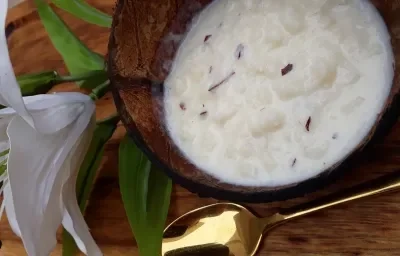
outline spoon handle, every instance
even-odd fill
[[[283,221],[288,220],[305,215],[334,206],[359,199],[366,198],[371,196],[376,195],[395,190],[396,189],[400,189],[400,173],[398,170],[397,172],[383,176],[378,178],[361,184],[356,186],[325,197],[320,198],[316,200],[299,205],[291,208],[283,209],[278,213],[283,216]]]

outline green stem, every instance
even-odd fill
[[[90,94],[89,95],[93,101],[95,101],[99,99],[105,95],[109,90],[110,81],[108,79],[107,81],[101,84],[94,88]]]
[[[76,75],[71,75],[63,76],[59,75],[56,71],[48,71],[24,75],[16,77],[21,89],[21,91],[23,96],[28,96],[45,93],[51,89],[55,85],[67,82],[75,82],[87,80],[96,77],[100,77],[105,76],[105,70],[94,70],[96,71],[91,71],[83,73]]]
[[[104,70],[94,70],[96,71],[91,71],[84,73],[76,75],[62,76],[60,76],[56,77],[55,82],[55,83],[74,82],[86,80],[96,76],[102,75],[104,74]]]

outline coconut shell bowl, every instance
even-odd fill
[[[109,45],[108,68],[111,81],[114,99],[120,114],[129,134],[151,161],[172,178],[174,182],[201,196],[233,201],[257,203],[279,201],[302,196],[323,188],[336,181],[340,177],[352,177],[369,177],[373,166],[366,164],[365,160],[368,156],[367,150],[383,140],[396,122],[400,111],[399,107],[400,73],[400,1],[388,0],[375,0],[371,1],[380,12],[389,29],[395,60],[394,68],[395,74],[390,94],[385,105],[369,133],[347,158],[333,166],[321,172],[316,176],[300,182],[283,186],[271,187],[256,187],[232,185],[217,179],[198,168],[194,165],[179,151],[166,131],[163,119],[163,108],[162,104],[164,92],[163,82],[169,74],[172,62],[182,41],[178,38],[183,38],[189,27],[194,16],[200,12],[212,0],[119,0],[116,6]],[[165,40],[170,34],[177,35],[178,40]]]

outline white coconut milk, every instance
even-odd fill
[[[166,122],[170,135],[182,153],[199,168],[224,182],[241,185],[264,186],[284,185],[304,180],[317,174],[344,159],[360,142],[370,130],[382,108],[389,93],[393,76],[393,57],[388,31],[378,11],[366,0],[217,0],[207,7],[195,20],[179,50],[170,74],[165,82],[166,89],[165,102]]]

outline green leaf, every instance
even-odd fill
[[[99,168],[104,151],[104,146],[113,134],[119,121],[119,117],[115,116],[97,124],[89,149],[79,171],[77,181],[77,197],[79,206],[83,214],[85,212],[88,200],[94,184],[98,168]],[[63,232],[63,256],[72,256],[76,254],[78,250],[74,240],[70,234],[65,229]]]
[[[98,123],[94,132],[93,138],[90,146],[84,161],[80,169],[77,180],[77,192],[78,200],[82,213],[86,208],[86,203],[89,197],[94,180],[104,152],[104,146],[111,137],[117,127],[117,124],[120,119],[118,115],[114,117]]]
[[[112,17],[100,11],[82,0],[52,0],[53,3],[58,7],[85,21],[89,23],[104,27],[110,28],[112,21]]]
[[[161,253],[163,232],[168,212],[172,187],[172,182],[164,173],[151,167],[151,163],[127,135],[120,144],[119,155],[119,175],[120,189],[126,213],[133,233],[137,242],[140,256],[159,256]]]
[[[7,170],[7,160],[9,159],[5,158],[1,163],[0,161],[0,175],[3,175]],[[8,154],[9,154],[9,149],[6,150],[0,153],[0,157],[2,157]]]
[[[45,28],[54,46],[61,55],[69,71],[73,75],[78,75],[89,71],[98,70],[105,70],[105,65],[104,58],[100,55],[92,51],[78,39],[70,29],[64,22],[44,0],[35,0],[38,13]],[[79,84],[82,88],[91,89],[104,82],[108,79],[106,73],[87,80]]]

